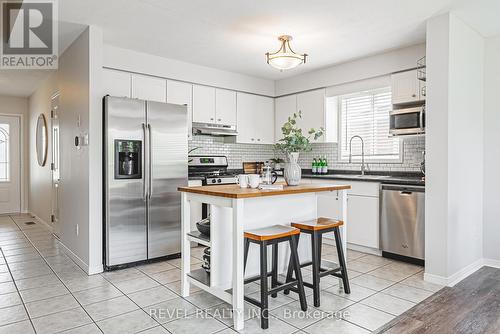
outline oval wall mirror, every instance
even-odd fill
[[[36,133],[36,151],[38,164],[41,166],[45,166],[46,161],[47,157],[48,141],[47,125],[46,118],[44,114],[40,114],[37,120]]]

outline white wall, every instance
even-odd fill
[[[51,135],[48,136],[48,158],[45,166],[39,166],[36,157],[36,127],[38,116],[43,112],[50,125],[51,98],[57,91],[57,73],[55,72],[47,78],[29,98],[29,124],[28,128],[29,144],[29,201],[28,211],[35,215],[46,223],[50,225],[51,205],[51,174],[50,165],[52,152]]]
[[[426,214],[426,277],[447,284],[453,283],[458,279],[482,265],[483,187],[483,88],[484,38],[453,14],[446,14],[430,20],[427,27],[427,68],[428,78],[426,147],[427,151]]]
[[[427,45],[426,64],[427,68],[426,123],[426,206],[425,219],[426,223],[425,234],[425,247],[426,273],[442,277],[447,277],[447,248],[448,212],[447,208],[448,198],[448,180],[447,176],[448,170],[448,96],[449,70],[448,66],[449,58],[449,19],[447,15],[432,19],[427,23]]]
[[[79,151],[74,144],[74,137],[88,132],[89,124],[89,55],[88,50],[89,36],[87,30],[76,39],[59,60],[58,83],[60,94],[59,102],[60,142],[60,154],[61,158],[60,171],[61,178],[59,190],[60,194],[60,208],[61,240],[83,263],[88,264],[88,252],[89,188],[88,184],[89,176],[89,147],[82,147]],[[78,225],[79,234],[75,233]]]
[[[449,249],[449,273],[454,274],[477,261],[482,259],[483,211],[483,111],[484,43],[484,38],[476,31],[455,15],[450,15],[449,117],[449,152],[448,159],[450,167],[448,176],[449,188],[449,218],[450,227],[448,231]]]
[[[417,60],[425,55],[425,44],[420,44],[376,55],[370,56],[347,62],[323,69],[306,73],[276,81],[275,86],[276,97],[301,91],[338,85],[380,76],[399,71],[415,68]]]
[[[101,185],[101,99],[100,78],[102,70],[102,32],[97,28],[89,27],[69,46],[60,58],[58,71],[30,97],[30,120],[36,123],[36,118],[40,112],[50,113],[50,99],[55,92],[59,91],[60,152],[61,160],[60,169],[61,177],[59,191],[59,207],[60,237],[63,244],[81,267],[90,273],[102,272],[102,231],[101,200],[102,196]],[[43,168],[36,166],[33,145],[30,149],[32,170],[30,182],[30,211],[45,220],[50,216],[51,200],[50,196],[51,178],[49,163]],[[74,144],[76,136],[89,135],[89,145],[77,149]]]
[[[161,57],[108,45],[104,45],[103,56],[103,65],[105,67],[134,72],[177,80],[212,86],[268,96],[274,96],[274,81],[226,71]]]
[[[500,142],[500,133],[499,129],[500,121],[500,109],[498,99],[500,88],[500,35],[486,39],[485,49],[485,73],[484,84],[485,91],[484,102],[484,179],[488,181],[484,183],[484,225],[483,227],[484,257],[495,261],[499,264],[500,258],[500,207],[499,202],[500,177],[498,177],[498,172],[500,164],[500,156],[499,152]]]
[[[103,193],[102,186],[102,132],[102,99],[104,95],[102,84],[102,68],[103,54],[102,49],[103,41],[102,30],[92,26],[89,26],[89,81],[90,85],[89,90],[89,159],[88,163],[89,173],[89,190],[88,194],[89,208],[89,229],[88,233],[89,273],[95,273],[103,271],[102,261],[103,257],[103,242],[102,237],[103,225],[102,197]]]
[[[21,115],[21,121],[20,123],[21,129],[20,133],[22,137],[21,142],[23,152],[23,156],[21,158],[21,190],[22,194],[21,203],[21,211],[26,213],[28,204],[28,189],[29,167],[29,163],[28,159],[29,155],[28,116],[28,98],[10,96],[0,95],[0,114],[11,115]]]

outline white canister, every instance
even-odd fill
[[[258,174],[248,174],[248,178],[250,187],[253,188],[258,188],[260,184],[260,175]]]
[[[237,176],[237,183],[239,184],[240,188],[248,188],[249,181],[248,177],[249,176],[245,174],[241,174]]]

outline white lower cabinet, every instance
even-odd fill
[[[342,185],[349,184],[352,188],[348,191],[347,208],[347,243],[375,249],[379,249],[379,192],[380,184],[375,182],[367,182],[336,180],[328,180],[308,179],[315,183],[321,183],[338,184]],[[319,195],[317,212],[319,216],[335,218],[339,217],[341,207],[339,198],[335,196],[323,196]],[[333,237],[330,234],[325,237]]]
[[[348,203],[347,210],[348,214],[347,233],[347,241],[357,245],[379,249],[379,197],[348,195]]]

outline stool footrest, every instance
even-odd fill
[[[260,308],[261,307],[261,303],[257,300],[253,298],[246,296],[244,296],[244,300]]]
[[[337,268],[328,269],[320,268],[320,271],[319,276],[322,277],[330,275],[332,275],[341,271],[341,267],[337,267]]]
[[[247,284],[252,282],[259,281],[260,279],[260,275],[252,277],[251,277],[244,280],[244,284]],[[272,272],[268,272],[267,275],[267,277],[271,277],[272,276]]]
[[[274,294],[278,292],[286,289],[289,290],[293,290],[290,288],[298,284],[297,280],[293,280],[293,281],[286,283],[282,282],[278,282],[278,286],[269,290],[268,292],[269,296],[270,294]]]

